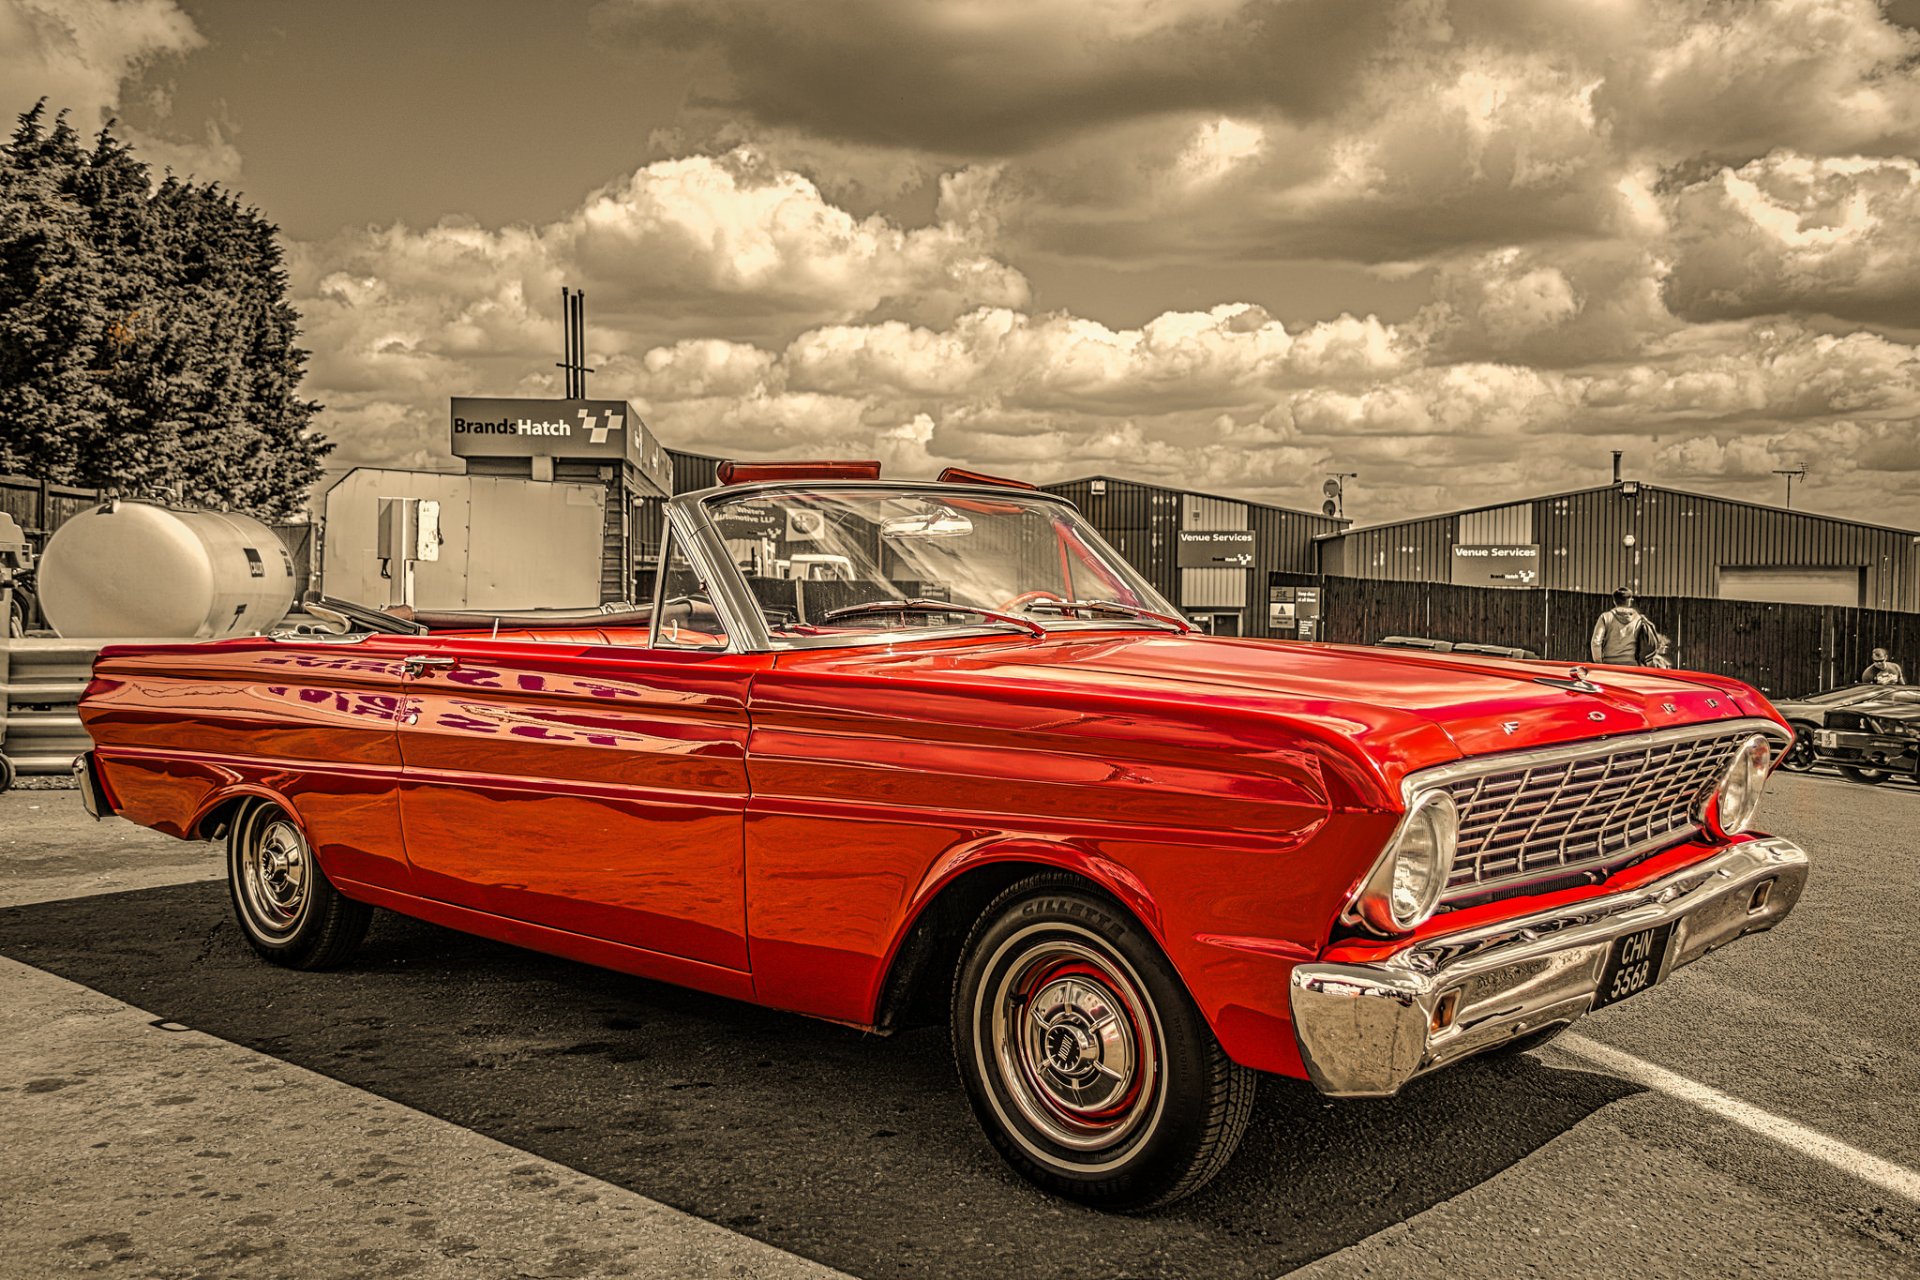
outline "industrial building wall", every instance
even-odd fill
[[[1810,600],[1877,609],[1920,611],[1920,534],[1638,484],[1590,490],[1486,510],[1448,514],[1356,530],[1322,545],[1321,570],[1361,578],[1443,583],[1451,581],[1450,559],[1454,543],[1536,542],[1540,548],[1540,588],[1599,593],[1627,584],[1643,595],[1752,598],[1761,578],[1739,570],[1799,570],[1770,577],[1774,589]],[[1838,601],[1839,584],[1858,580],[1852,599]]]
[[[599,483],[553,483],[514,478],[356,468],[327,491],[324,502],[326,519],[322,581],[328,595],[380,606],[390,600],[390,581],[381,577],[377,553],[379,500],[393,496],[439,501],[442,541],[439,560],[418,563],[415,574],[415,604],[426,609],[515,609],[592,606],[599,603],[606,491]]]
[[[1318,571],[1320,560],[1315,537],[1345,528],[1345,520],[1263,504],[1200,494],[1108,477],[1044,485],[1043,489],[1071,500],[1117,551],[1175,605],[1190,613],[1239,613],[1239,635],[1271,635],[1266,596],[1271,573],[1311,574]],[[1179,569],[1176,533],[1183,529],[1252,529],[1255,561],[1251,569]]]

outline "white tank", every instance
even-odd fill
[[[283,544],[269,527],[245,515],[167,508],[134,501],[113,501],[67,520],[50,539],[39,562],[40,603],[49,622],[62,638],[130,637],[215,639],[263,632],[280,621],[293,605],[295,568]]]

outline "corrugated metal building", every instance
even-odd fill
[[[1774,601],[1920,612],[1920,532],[1783,509],[1626,480],[1614,484],[1517,502],[1353,529],[1319,539],[1319,569],[1328,575],[1468,585],[1606,592],[1625,584],[1641,594]]]
[[[1271,635],[1269,585],[1273,575],[1308,575],[1317,571],[1317,537],[1343,530],[1349,522],[1324,515],[1110,477],[1091,477],[1041,486],[1072,501],[1109,542],[1167,598],[1208,629],[1224,634]],[[1250,563],[1242,567],[1181,566],[1181,533],[1228,533],[1250,531]]]

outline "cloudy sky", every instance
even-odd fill
[[[87,125],[116,114],[150,160],[235,185],[284,228],[334,463],[444,467],[450,394],[558,394],[559,287],[588,291],[593,395],[631,398],[667,444],[720,455],[883,457],[897,475],[956,463],[1043,480],[1106,472],[1315,508],[1327,472],[1356,471],[1348,511],[1363,523],[1606,481],[1612,448],[1639,479],[1778,503],[1776,468],[1806,466],[1794,505],[1920,529],[1920,0],[523,0],[0,0],[0,109],[14,114],[43,94]]]

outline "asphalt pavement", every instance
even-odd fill
[[[1471,1062],[1418,1082],[1395,1101],[1330,1103],[1289,1082],[1266,1081],[1245,1145],[1225,1175],[1200,1195],[1151,1216],[1106,1216],[1042,1196],[1005,1170],[973,1125],[940,1031],[881,1038],[570,964],[383,914],[356,963],[332,974],[287,973],[256,961],[232,926],[214,850],[83,816],[71,791],[0,795],[0,957],[0,1038],[0,1275],[756,1275],[1160,1277],[1349,1276],[1920,1276],[1920,971],[1910,957],[1920,937],[1920,786],[1863,787],[1821,774],[1772,782],[1762,824],[1807,846],[1816,863],[1806,897],[1782,929],[1744,941],[1583,1022],[1575,1036],[1514,1060]]]

